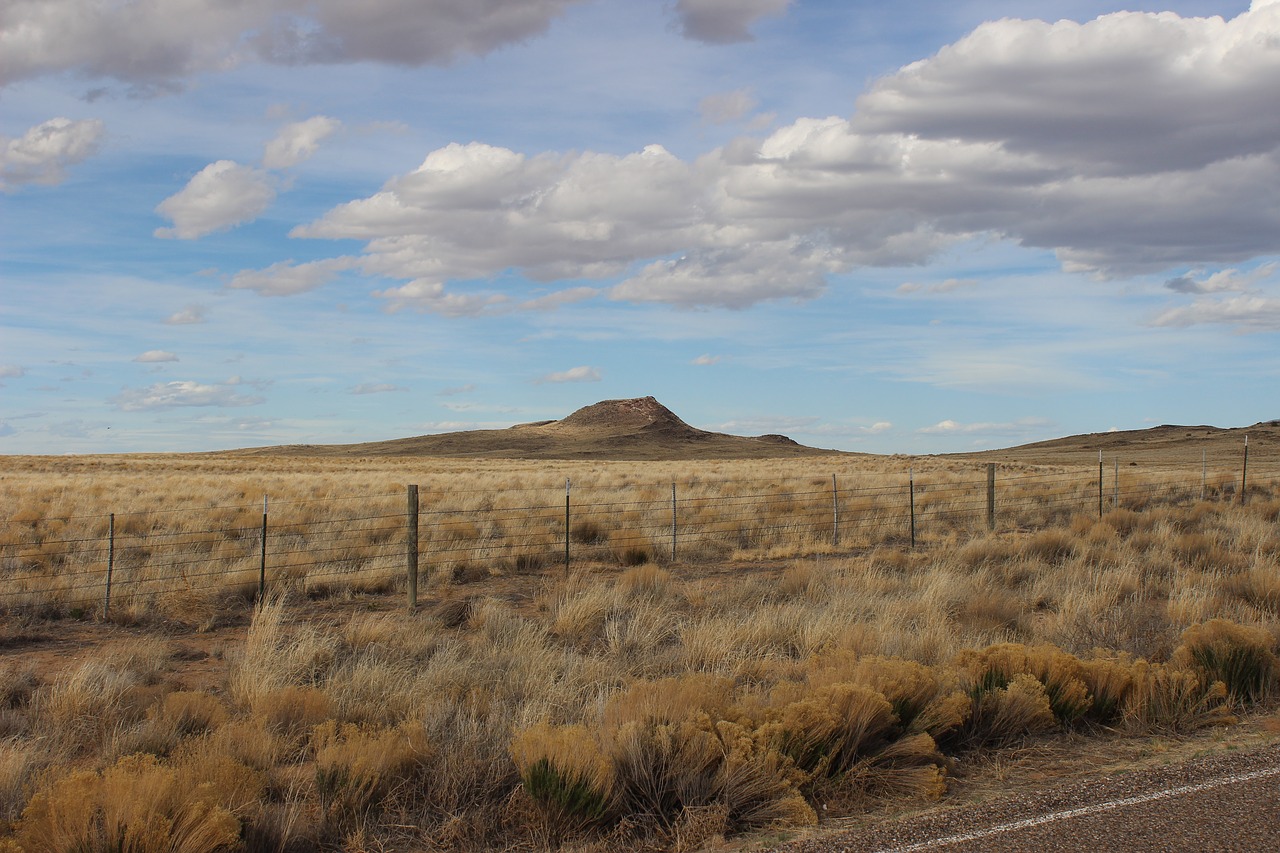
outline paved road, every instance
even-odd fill
[[[1173,766],[1116,774],[1003,796],[980,804],[942,807],[907,819],[883,822],[847,833],[791,843],[774,849],[779,853],[912,853],[937,850],[946,853],[1021,853],[1165,851],[1176,853],[1207,851],[1280,851],[1280,744],[1245,753],[1223,753]]]

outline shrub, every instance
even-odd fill
[[[1058,726],[1044,685],[1030,673],[1018,673],[1006,678],[994,670],[988,670],[982,681],[973,685],[970,691],[971,713],[967,722],[957,734],[958,745],[973,747],[1001,747],[1010,746],[1028,736],[1048,732]]]
[[[838,776],[849,770],[861,758],[879,751],[894,738],[899,722],[889,701],[877,691],[863,685],[837,684],[819,689],[806,698],[786,704],[771,715],[771,719],[759,729],[764,741],[794,762],[800,769],[813,776]]]
[[[1134,663],[1132,686],[1125,699],[1124,720],[1130,730],[1141,732],[1164,731],[1183,733],[1214,725],[1226,725],[1234,722],[1226,703],[1227,689],[1222,681],[1209,681],[1199,672],[1164,664],[1151,664],[1141,659]]]
[[[1054,716],[1063,726],[1070,726],[1079,721],[1090,709],[1092,702],[1088,688],[1084,682],[1081,664],[1075,657],[1049,645],[1031,646],[1009,643],[992,646],[980,652],[966,652],[959,656],[960,665],[972,669],[975,689],[983,689],[984,684],[1003,688],[1015,674],[1025,673],[1034,676],[1043,686]]]
[[[1174,651],[1173,662],[1181,666],[1198,670],[1208,681],[1222,681],[1230,698],[1235,703],[1253,703],[1268,696],[1274,691],[1280,662],[1275,653],[1276,639],[1263,628],[1240,626],[1221,619],[1215,619],[1206,623],[1188,628],[1182,635],[1182,644]]]
[[[391,729],[369,728],[348,724],[339,727],[336,721],[330,720],[316,727],[312,740],[315,756],[315,783],[322,811],[331,828],[341,830],[362,819],[378,807],[396,785],[412,777],[428,756],[421,727],[404,726]]]
[[[771,750],[758,746],[742,726],[725,721],[713,722],[707,714],[699,713],[679,722],[663,723],[652,720],[630,722],[611,733],[608,746],[615,776],[619,806],[627,813],[650,816],[669,833],[688,812],[710,806],[723,806],[726,829],[756,829],[768,826],[816,823],[816,816],[795,787],[796,780],[789,771],[789,763]]]
[[[1083,720],[1100,725],[1110,725],[1119,721],[1124,712],[1126,700],[1134,682],[1132,660],[1127,656],[1098,656],[1080,662],[1080,673],[1093,701]]]
[[[556,727],[541,724],[517,733],[511,745],[511,754],[519,772],[524,789],[539,807],[555,842],[567,831],[577,830],[601,820],[609,809],[613,791],[612,767],[600,750],[593,735],[583,726]]]
[[[16,841],[23,850],[148,853],[176,851],[196,853],[230,850],[240,838],[240,822],[234,811],[237,805],[257,796],[262,784],[249,769],[223,762],[211,767],[165,767],[150,755],[135,755],[124,758],[103,772],[79,771],[61,777],[32,797],[19,822]]]

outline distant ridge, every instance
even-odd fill
[[[778,458],[839,454],[835,451],[806,447],[783,435],[739,436],[693,428],[652,396],[602,401],[576,410],[563,419],[520,424],[505,429],[464,431],[350,445],[291,445],[231,451],[238,455],[274,455],[359,457],[417,456],[452,458],[476,458],[654,460]]]
[[[1117,430],[1079,435],[1043,441],[1002,449],[950,455],[983,458],[989,461],[1003,461],[1036,464],[1096,463],[1100,452],[1109,464],[1113,460],[1129,463],[1172,463],[1198,462],[1204,453],[1217,460],[1242,453],[1246,435],[1253,449],[1274,459],[1280,446],[1280,420],[1267,420],[1248,427],[1223,428],[1207,425],[1180,425],[1166,424],[1139,430]]]

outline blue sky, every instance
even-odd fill
[[[0,13],[0,453],[191,451],[288,443],[346,443],[557,418],[597,400],[653,395],[694,426],[743,434],[783,433],[810,445],[882,453],[933,453],[1006,446],[1069,434],[1177,423],[1241,426],[1280,416],[1280,1],[1135,3],[1017,2],[810,2],[806,0],[317,0],[227,4],[218,0],[13,0]]]

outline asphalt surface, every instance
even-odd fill
[[[860,829],[793,842],[773,849],[778,853],[904,853],[938,850],[947,853],[1022,853],[1164,851],[1175,853],[1206,851],[1280,851],[1280,744],[1245,752],[1225,752],[1175,765],[1100,776],[1000,796],[981,803],[939,807],[907,819],[882,821]]]

